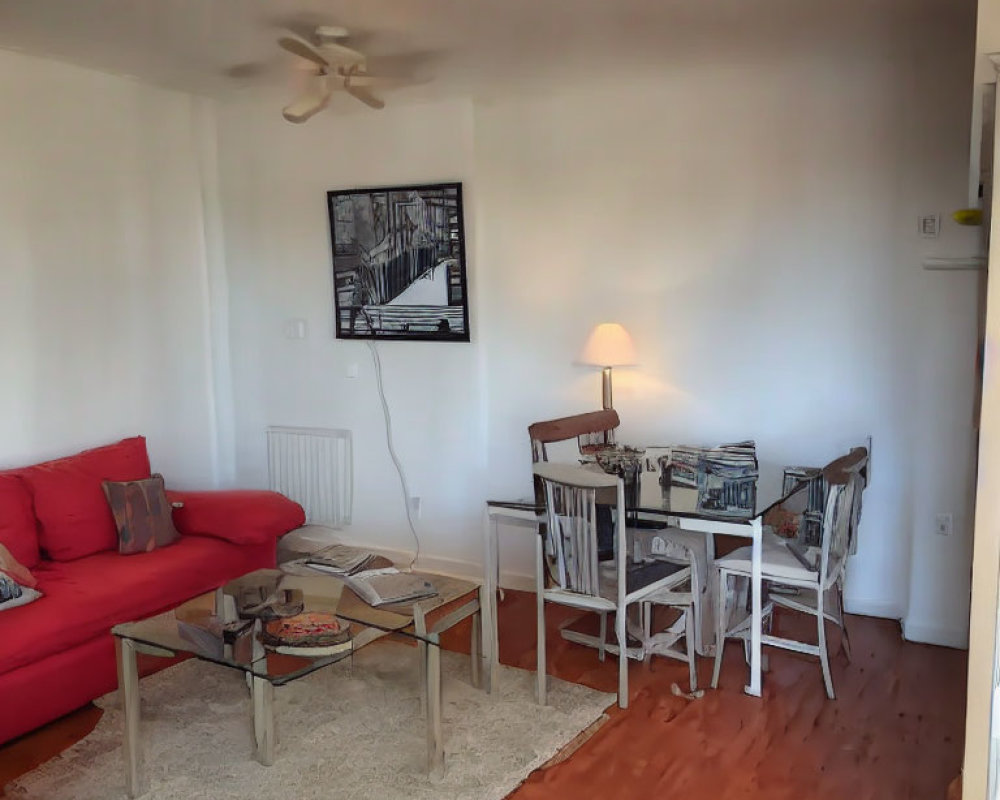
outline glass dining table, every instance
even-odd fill
[[[764,520],[770,510],[779,506],[786,500],[785,496],[762,496],[758,494],[756,478],[746,487],[738,503],[715,502],[696,487],[670,481],[658,464],[659,456],[669,453],[668,448],[645,448],[636,488],[632,490],[633,504],[629,511],[633,524],[642,525],[644,520],[662,520],[672,527],[701,534],[706,537],[709,572],[714,551],[713,535],[725,535],[747,539],[751,547],[749,663],[749,681],[744,690],[747,694],[760,697],[761,693],[762,651],[761,647],[763,598],[762,563]],[[711,575],[705,575],[703,580],[711,580]]]
[[[761,646],[763,597],[762,584],[763,520],[769,510],[780,505],[785,498],[781,496],[761,498],[757,493],[754,479],[751,495],[742,497],[739,507],[714,502],[695,486],[680,485],[664,478],[659,456],[669,454],[670,448],[642,448],[638,469],[626,476],[626,501],[629,527],[671,527],[703,535],[707,546],[706,573],[711,573],[714,534],[748,539],[751,548],[749,656],[749,681],[743,689],[747,694],[760,697],[761,691],[762,653]],[[497,674],[493,664],[498,663],[496,596],[498,585],[499,544],[498,537],[500,526],[535,530],[544,519],[545,509],[529,501],[487,500],[484,520],[484,597],[489,607],[484,608],[483,645],[490,673]],[[704,574],[702,580],[711,580],[710,574]],[[602,468],[593,462],[591,469]]]

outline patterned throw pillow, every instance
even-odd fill
[[[0,577],[5,575],[23,587],[33,588],[37,585],[37,581],[31,572],[25,566],[15,559],[6,546],[0,543]]]
[[[23,587],[6,574],[0,573],[0,612],[29,603],[42,596],[37,590],[27,587]]]
[[[134,554],[147,552],[170,545],[180,538],[172,519],[172,507],[166,497],[163,478],[156,473],[149,479],[119,482],[106,481],[102,484],[113,515],[118,533],[119,554]]]

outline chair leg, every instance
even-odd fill
[[[536,642],[536,702],[541,705],[546,705],[546,694],[547,683],[546,672],[546,630],[544,593],[545,587],[544,548],[542,536],[536,536],[536,623],[537,627]],[[494,652],[493,656],[495,668],[499,663],[499,654]],[[495,647],[498,642],[495,639]]]
[[[537,640],[536,649],[537,653],[536,676],[536,700],[538,704],[545,705],[547,700],[546,693],[547,684],[546,669],[546,635],[544,605],[544,596],[540,590],[537,596]]]
[[[600,621],[598,654],[601,662],[605,662],[606,652],[607,620],[607,612],[599,612]]]
[[[845,617],[843,587],[842,582],[838,581],[837,585],[839,612],[840,625],[842,632],[842,648],[849,663],[852,660],[851,645]]]
[[[626,618],[627,608],[619,607],[616,611],[615,627],[619,653],[619,665],[618,704],[620,708],[624,709],[628,707],[628,673],[626,627]]]
[[[470,680],[474,688],[480,688],[481,673],[480,669],[482,665],[481,648],[481,611],[478,611],[472,615],[471,620],[470,657]]]
[[[824,598],[824,593],[822,587],[817,587],[817,614],[818,636],[819,653],[827,695],[831,699],[835,699],[835,695],[830,671],[825,629]]]
[[[718,687],[725,641],[725,619],[727,611],[727,592],[728,584],[727,573],[720,568],[719,591],[716,606],[716,650],[712,681],[711,685],[713,689]]]
[[[685,640],[687,656],[689,668],[689,691],[694,692],[697,688],[697,677],[695,643],[694,634],[694,605],[693,603],[683,612],[686,618],[685,625]]]
[[[648,662],[651,656],[651,653],[648,648],[651,639],[652,607],[652,603],[648,602],[644,602],[640,604],[640,620],[643,633],[643,640],[642,644],[644,661]]]

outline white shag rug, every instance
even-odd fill
[[[242,673],[192,658],[140,681],[141,735],[145,786],[149,800],[309,800],[313,798],[429,800],[433,798],[499,800],[601,716],[616,696],[549,677],[548,706],[534,703],[534,673],[501,666],[498,691],[491,696],[469,684],[469,656],[442,651],[444,776],[432,779],[426,772],[426,723],[420,709],[420,688],[416,648],[393,642],[375,642],[347,659],[274,691],[278,747],[274,766],[264,768],[253,759],[251,703]],[[122,750],[123,725],[116,692],[96,701],[106,711],[93,732],[59,756],[5,787],[10,798],[39,800],[113,800],[126,797]]]

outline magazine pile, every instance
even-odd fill
[[[421,576],[402,572],[393,566],[389,559],[361,549],[344,545],[333,545],[308,556],[302,563],[312,569],[337,576],[363,600],[373,607],[410,602],[436,595],[437,591],[431,582]]]
[[[727,517],[747,517],[755,514],[757,478],[759,470],[753,440],[709,448],[677,446],[670,449],[670,485],[697,489],[697,511]]]

